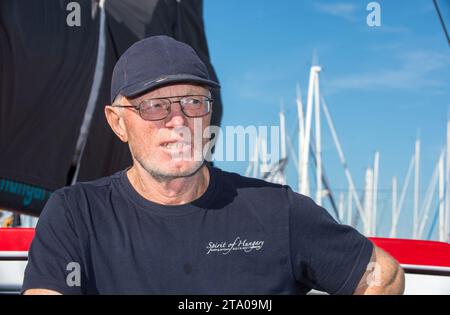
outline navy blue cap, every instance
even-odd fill
[[[207,68],[198,56],[192,47],[167,36],[152,36],[139,41],[135,43],[129,48],[125,52],[119,59],[116,64],[113,71],[111,86],[111,104],[119,93],[124,96],[129,97],[133,97],[143,93],[165,85],[176,83],[190,83],[206,85],[214,88],[221,87],[218,83],[210,79]]]

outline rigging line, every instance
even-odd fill
[[[439,199],[439,201],[436,207],[436,209],[431,226],[430,227],[427,237],[428,240],[431,240],[431,237],[434,230],[436,226],[439,215],[439,207],[440,205],[443,201]],[[447,184],[444,180],[444,191],[445,191]]]
[[[446,27],[444,21],[437,3],[437,0],[433,0],[434,5],[437,12],[440,23],[444,31],[444,33],[447,39],[447,41],[450,47],[450,37]]]
[[[100,12],[99,27],[99,35],[98,42],[97,57],[92,84],[86,109],[84,114],[83,121],[81,125],[72,164],[76,164],[76,169],[71,181],[72,184],[75,184],[78,178],[81,161],[87,141],[87,139],[95,109],[98,98],[99,91],[102,82],[104,69],[106,44],[105,35],[105,9],[104,4],[106,0],[100,0],[99,3]]]
[[[321,179],[328,193],[327,195],[329,199],[338,222],[341,223],[339,218],[339,214],[336,203],[333,196],[329,183],[326,177],[325,171],[323,163],[322,164],[322,174]],[[310,144],[310,155],[313,160],[314,164],[314,167],[317,167],[317,160],[315,156],[315,148],[313,143],[314,139],[314,138],[311,139],[313,140]]]
[[[322,105],[323,111],[325,115],[326,120],[332,135],[335,146],[338,152],[339,158],[344,169],[344,172],[348,182],[351,187],[352,191],[353,198],[355,201],[358,212],[360,212],[360,218],[366,227],[367,221],[365,218],[365,212],[362,207],[361,202],[358,195],[357,195],[355,186],[349,169],[338,137],[332,120],[325,101],[322,96]]]
[[[431,237],[437,223],[438,215],[439,203],[438,206],[436,208],[435,215],[434,213],[433,221],[428,233],[427,238],[429,240],[431,240]]]

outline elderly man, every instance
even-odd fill
[[[404,272],[392,258],[351,227],[337,224],[328,213],[309,198],[293,192],[289,187],[244,177],[209,166],[203,159],[207,139],[201,139],[200,148],[194,144],[209,124],[213,105],[210,89],[218,88],[218,84],[210,79],[205,66],[189,46],[166,36],[154,36],[138,42],[128,49],[116,64],[112,78],[111,105],[104,108],[107,120],[114,133],[123,141],[128,143],[133,159],[131,167],[108,177],[63,188],[53,193],[40,218],[29,254],[23,287],[24,294],[99,294],[132,293],[163,294],[304,294],[313,289],[335,294],[401,294],[404,287]],[[190,132],[194,137],[185,137]],[[196,130],[196,123],[202,126]]]

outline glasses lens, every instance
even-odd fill
[[[150,99],[148,100],[144,100],[140,105],[140,113],[141,117],[145,120],[158,120],[163,119],[167,116],[168,112],[168,108],[170,107],[170,103],[169,100],[163,99]]]
[[[202,96],[187,96],[189,97],[184,97],[180,99],[180,103],[182,107],[185,114],[190,117],[198,117],[206,115],[210,110],[211,105],[211,101],[208,97]]]

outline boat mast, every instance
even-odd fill
[[[392,222],[391,237],[396,237],[397,231],[397,223],[396,225],[397,215],[397,178],[395,175],[392,179]]]
[[[317,66],[312,66],[310,72],[307,100],[306,116],[304,141],[302,141],[302,155],[300,159],[301,171],[301,184],[300,193],[304,195],[309,195],[308,173],[308,169],[309,149],[310,145],[311,129],[312,111],[313,109],[312,104],[314,89],[314,82],[317,78],[317,74],[321,71],[321,67]]]
[[[352,193],[352,188],[350,184],[348,187],[348,202],[347,219],[347,225],[352,225],[352,198],[353,200]]]
[[[302,167],[301,160],[303,156],[302,149],[303,151],[303,145],[305,130],[305,124],[304,119],[303,106],[301,96],[301,92],[299,84],[297,82],[296,89],[296,98],[298,118],[299,125],[298,144],[298,161],[297,165],[298,165],[297,171],[298,177],[298,192],[302,191],[301,190],[301,182],[302,178],[301,171]]]
[[[415,170],[414,185],[414,189],[413,222],[413,238],[417,238],[418,236],[418,228],[419,222],[418,223],[419,196],[419,183],[420,177],[419,179],[420,173],[420,141],[421,140],[417,139],[415,145]]]
[[[320,103],[319,80],[318,70],[316,76],[314,83],[315,111],[315,138],[316,142],[315,145],[316,167],[316,183],[317,187],[316,194],[316,203],[320,206],[322,206],[322,198],[323,194],[322,187],[322,169],[321,146],[321,133],[320,110]]]
[[[445,232],[446,234],[445,217],[444,196],[444,154],[441,154],[439,161],[439,241],[444,242],[446,241],[446,237]]]
[[[343,222],[344,218],[344,193],[342,192],[340,192],[339,197],[339,203],[338,210],[339,222]]]
[[[281,147],[281,159],[285,159],[286,157],[286,142],[285,123],[285,116],[283,106],[283,98],[281,101],[281,109],[279,114],[280,126]]]
[[[372,229],[373,223],[372,225],[373,217],[373,208],[372,204],[373,200],[373,171],[369,166],[366,170],[365,178],[364,201],[364,210],[366,221],[367,224],[365,224],[364,229],[364,234],[367,236],[373,236],[372,233]]]
[[[445,212],[444,217],[445,237],[445,241],[450,243],[450,119],[447,123],[447,137],[446,154],[446,158],[445,181],[445,186],[444,184],[445,190]]]
[[[375,236],[377,232],[376,233],[377,226],[376,228],[377,218],[377,205],[378,185],[379,164],[379,157],[380,155],[378,151],[375,153],[374,164],[374,168],[373,189],[373,194],[372,213],[373,211],[372,218],[372,232],[373,236]]]

